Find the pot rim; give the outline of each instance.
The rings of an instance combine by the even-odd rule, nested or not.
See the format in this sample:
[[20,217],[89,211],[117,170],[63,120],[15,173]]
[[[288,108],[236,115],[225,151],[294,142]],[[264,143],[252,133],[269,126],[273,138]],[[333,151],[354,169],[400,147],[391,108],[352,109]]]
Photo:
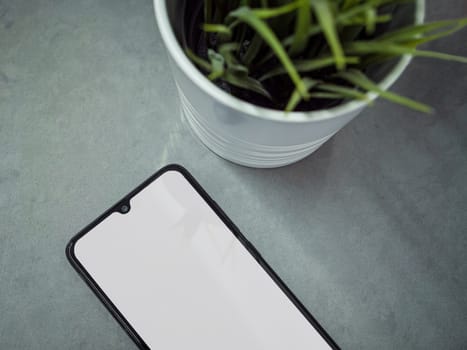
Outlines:
[[[233,109],[251,116],[271,121],[289,123],[302,123],[315,122],[344,116],[363,108],[376,99],[378,95],[374,93],[367,93],[368,101],[350,101],[328,109],[319,110],[307,112],[286,112],[258,106],[243,100],[226,92],[214,84],[203,75],[189,59],[184,52],[177,39],[171,25],[167,10],[166,2],[171,0],[154,0],[154,8],[156,20],[163,40],[170,54],[180,68],[190,80],[210,96]],[[404,55],[396,65],[378,85],[381,89],[386,90],[390,88],[407,68],[412,59],[412,55]],[[415,22],[418,24],[423,23],[425,15],[425,0],[416,0],[415,13]]]

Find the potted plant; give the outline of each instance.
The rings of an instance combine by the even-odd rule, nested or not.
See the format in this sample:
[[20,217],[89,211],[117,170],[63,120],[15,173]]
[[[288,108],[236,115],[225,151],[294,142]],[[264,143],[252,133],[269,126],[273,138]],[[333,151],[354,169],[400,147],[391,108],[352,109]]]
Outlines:
[[430,112],[430,107],[387,90],[397,80],[414,56],[430,57],[467,63],[467,58],[417,49],[419,45],[451,34],[467,25],[467,19],[448,20],[423,24],[425,0],[190,0],[154,0],[156,17],[160,32],[168,51],[180,98],[183,113],[195,133],[207,147],[222,157],[236,163],[253,167],[279,167],[295,162],[311,154],[356,116],[378,96],[423,112]]

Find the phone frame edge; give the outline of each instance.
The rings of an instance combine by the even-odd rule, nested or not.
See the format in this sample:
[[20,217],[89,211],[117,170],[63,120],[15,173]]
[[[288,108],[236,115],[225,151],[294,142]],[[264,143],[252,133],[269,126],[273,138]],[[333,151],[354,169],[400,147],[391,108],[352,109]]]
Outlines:
[[139,349],[150,349],[148,346],[96,282],[79,261],[75,254],[74,249],[77,241],[117,210],[122,204],[127,202],[163,174],[170,171],[175,171],[180,173],[206,202],[260,265],[287,297],[302,314],[313,327],[323,338],[332,349],[336,350],[340,350],[340,348],[309,311],[287,286],[272,268],[264,259],[256,249],[241,232],[220,207],[208,194],[187,169],[180,165],[176,164],[170,164],[160,169],[98,217],[72,237],[66,247],[66,256],[69,262],[79,275],[103,304],[133,341]]

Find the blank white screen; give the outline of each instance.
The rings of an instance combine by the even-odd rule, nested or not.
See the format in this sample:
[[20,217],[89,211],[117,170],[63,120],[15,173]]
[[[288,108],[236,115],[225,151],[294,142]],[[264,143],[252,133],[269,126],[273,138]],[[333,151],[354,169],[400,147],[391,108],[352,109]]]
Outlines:
[[238,350],[331,349],[318,333],[185,178],[177,171],[168,171],[131,199],[131,212],[125,215],[114,213],[81,238],[75,245],[75,255],[91,276],[151,349],[176,350],[188,349],[211,350]]

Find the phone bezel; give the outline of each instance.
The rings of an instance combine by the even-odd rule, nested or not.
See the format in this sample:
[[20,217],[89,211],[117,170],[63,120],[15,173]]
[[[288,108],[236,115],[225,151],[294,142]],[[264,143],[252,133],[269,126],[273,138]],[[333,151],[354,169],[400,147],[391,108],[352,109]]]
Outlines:
[[70,263],[80,276],[104,305],[134,342],[141,349],[150,349],[132,326],[125,318],[76,257],[74,250],[77,241],[89,232],[112,214],[119,211],[122,205],[128,205],[131,199],[163,174],[169,171],[175,171],[180,173],[206,202],[241,243],[247,251],[251,254],[264,270],[273,280],[284,293],[289,300],[291,301],[329,345],[333,349],[340,349],[337,344],[287,286],[240,231],[219,206],[207,193],[188,171],[183,166],[176,164],[172,164],[162,168],[107,210],[95,220],[80,231],[70,240],[66,247],[66,255]]

